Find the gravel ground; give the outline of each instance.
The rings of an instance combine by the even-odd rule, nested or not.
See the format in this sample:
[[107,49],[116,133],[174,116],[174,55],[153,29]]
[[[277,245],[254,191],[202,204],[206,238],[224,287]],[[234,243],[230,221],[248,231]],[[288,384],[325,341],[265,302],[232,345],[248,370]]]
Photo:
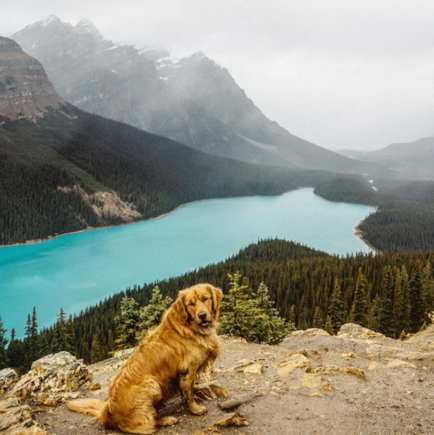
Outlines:
[[[222,352],[214,366],[214,379],[227,389],[229,397],[203,401],[208,408],[208,415],[194,417],[182,404],[179,397],[175,397],[161,413],[177,416],[180,421],[176,426],[159,430],[160,435],[219,434],[434,434],[434,326],[404,342],[385,338],[355,325],[349,326],[345,332],[333,338],[321,330],[311,330],[294,333],[278,346],[248,344],[239,339],[222,338]],[[43,428],[51,434],[64,435],[73,433],[79,435],[115,434],[120,432],[103,429],[99,422],[89,417],[71,412],[63,405],[56,407],[44,407],[34,416]],[[249,425],[240,427],[220,427],[210,430],[212,423],[225,417],[228,413],[219,409],[218,403],[241,396],[250,395],[255,392],[264,394],[240,406],[235,410],[246,417]],[[84,397],[104,398],[110,381],[128,355],[90,366],[95,382],[102,384],[100,390],[83,392]]]

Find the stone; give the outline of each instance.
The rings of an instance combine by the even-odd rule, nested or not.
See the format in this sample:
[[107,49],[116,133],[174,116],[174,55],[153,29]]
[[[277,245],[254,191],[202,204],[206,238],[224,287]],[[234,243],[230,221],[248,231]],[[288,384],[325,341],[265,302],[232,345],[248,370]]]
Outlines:
[[286,357],[290,357],[297,354],[301,354],[305,356],[306,358],[309,354],[318,355],[318,351],[317,350],[309,349],[303,349],[301,350],[297,350],[299,351],[292,352],[286,355]]
[[244,373],[258,374],[258,375],[262,374],[264,367],[265,366],[259,363],[253,363],[243,368],[242,371]]
[[304,373],[302,379],[302,385],[305,387],[318,390],[321,389],[332,391],[332,387],[330,382],[321,374],[317,373]]
[[16,372],[11,368],[5,368],[7,369],[0,370],[0,395],[3,392],[16,382],[18,381],[18,376]]
[[214,427],[209,427],[209,428],[198,431],[193,433],[192,435],[218,435],[222,433],[218,428]]
[[330,334],[326,331],[322,329],[316,328],[310,328],[306,330],[301,330],[292,332],[290,336],[285,339],[284,341],[290,341],[291,337],[307,337],[326,336],[330,336]]
[[21,425],[32,417],[31,411],[30,407],[26,405],[10,408],[6,413],[2,413],[2,417],[0,420],[0,433],[4,433],[7,429]]
[[220,426],[225,427],[234,426],[239,427],[248,425],[248,422],[245,416],[241,414],[236,413],[232,413],[225,416],[223,419],[216,421],[212,423],[212,426]]
[[202,398],[206,400],[214,400],[218,398],[224,398],[228,397],[228,393],[226,388],[222,387],[219,381],[212,381],[208,382],[194,385],[195,394]]
[[409,362],[401,360],[392,360],[384,367],[388,369],[393,368],[406,368],[417,369],[417,367],[413,364]]
[[337,335],[338,338],[344,338],[367,339],[374,339],[372,338],[381,339],[387,339],[384,335],[380,333],[372,331],[359,325],[351,323],[343,324]]
[[90,383],[86,386],[85,390],[97,390],[101,389],[101,384],[99,383]]
[[329,365],[327,366],[321,366],[312,370],[312,374],[325,374],[330,375],[334,372],[338,372],[355,375],[356,376],[366,381],[366,377],[362,370],[352,367],[343,367],[335,365]]
[[378,365],[378,363],[376,362],[371,362],[368,367],[368,370],[372,371],[373,370],[377,369]]
[[278,376],[282,377],[286,377],[290,373],[299,368],[305,368],[305,371],[309,371],[311,369],[311,365],[308,359],[304,355],[300,354],[294,354],[288,358],[277,363],[273,365],[278,368],[277,373],[278,371]]

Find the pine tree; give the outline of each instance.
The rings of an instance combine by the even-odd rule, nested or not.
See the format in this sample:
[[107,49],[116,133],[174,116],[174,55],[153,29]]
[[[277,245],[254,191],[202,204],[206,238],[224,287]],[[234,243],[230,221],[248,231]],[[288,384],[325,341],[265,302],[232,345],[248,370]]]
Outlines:
[[257,330],[256,341],[261,342],[265,342],[269,344],[277,344],[283,340],[287,335],[295,329],[294,325],[290,323],[286,323],[284,319],[279,316],[278,310],[274,307],[269,295],[268,287],[262,282],[259,286],[257,293],[252,293],[252,297],[259,314],[263,320],[262,324],[260,324]]
[[427,310],[423,296],[422,287],[422,280],[421,261],[417,259],[414,266],[412,277],[410,284],[411,317],[411,332],[418,332],[423,324],[424,322]]
[[354,300],[352,310],[352,321],[357,324],[367,328],[368,325],[368,306],[366,298],[365,287],[365,278],[362,272],[362,268],[359,268],[355,292],[354,296]]
[[422,292],[424,301],[424,305],[426,308],[425,321],[427,324],[432,323],[429,314],[430,312],[434,311],[434,280],[432,274],[431,265],[428,260],[424,269],[423,268],[422,287]]
[[402,286],[402,281],[401,272],[398,268],[395,273],[394,296],[394,304],[393,308],[394,324],[394,336],[395,338],[400,336],[401,332],[405,330],[404,323],[405,303],[403,291]]
[[24,360],[24,350],[22,340],[16,339],[15,330],[13,327],[11,331],[11,336],[8,347],[7,352],[8,366],[15,368],[19,368],[23,366]]
[[40,356],[39,352],[38,339],[38,328],[36,308],[33,306],[32,315],[28,314],[25,330],[24,349],[25,360],[22,368],[26,371],[30,369],[32,363],[37,360]]
[[409,277],[406,269],[403,264],[401,271],[401,285],[403,301],[402,312],[403,319],[402,320],[402,328],[406,333],[410,332],[411,324],[411,303],[410,290]]
[[315,308],[312,324],[312,327],[321,329],[324,328],[324,320],[320,309],[317,305]]
[[372,302],[369,310],[368,323],[368,328],[374,331],[379,331],[379,316],[380,306],[381,302],[379,296],[377,295]]
[[385,271],[383,280],[381,301],[380,310],[380,317],[379,321],[380,327],[380,331],[387,336],[392,337],[394,336],[395,328],[394,324],[393,307],[394,284],[392,268],[388,266]]
[[107,346],[107,350],[109,354],[113,351],[115,350],[115,344],[114,335],[112,329],[109,329],[108,331]]
[[8,341],[6,338],[6,335],[7,329],[4,328],[4,324],[0,314],[0,369],[6,368],[8,365],[7,355],[6,348]]
[[221,307],[221,321],[219,329],[219,334],[228,334],[242,337],[249,341],[256,342],[265,342],[271,344],[276,344],[283,340],[295,327],[290,323],[286,324],[284,319],[280,317],[278,311],[273,307],[273,303],[270,299],[267,286],[262,282],[255,294],[247,285],[248,281],[243,279],[244,285],[239,286],[240,276],[238,272],[233,275],[229,275],[230,285],[230,289],[227,295],[224,295]]
[[334,330],[331,318],[328,314],[327,316],[324,328],[330,335],[334,335],[335,334],[335,330]]
[[71,330],[71,326],[70,322],[66,320],[66,314],[62,306],[57,317],[53,332],[53,339],[51,343],[51,351],[54,353],[65,351],[75,354],[74,337]]
[[91,364],[93,364],[100,361],[104,359],[104,355],[101,346],[100,342],[99,342],[97,334],[96,333],[93,337],[91,348],[90,359]]
[[90,364],[91,362],[91,357],[88,344],[87,341],[82,342],[81,353],[80,355],[83,359],[86,364]]
[[120,314],[114,318],[118,338],[115,341],[118,350],[127,349],[136,346],[136,336],[138,327],[139,317],[138,303],[132,298],[125,297],[121,300]]
[[296,323],[296,318],[295,309],[295,305],[291,305],[288,318],[289,323],[292,323],[294,326]]
[[334,288],[328,309],[328,313],[332,325],[333,331],[338,332],[344,322],[344,304],[342,298],[341,291],[337,278],[334,284]]
[[162,316],[165,310],[170,306],[173,301],[173,299],[169,297],[164,298],[158,286],[156,286],[152,292],[152,296],[148,305],[139,309],[139,314],[138,327],[139,331],[137,334],[137,340],[139,340],[146,336],[148,332],[156,327],[160,324]]
[[50,354],[50,347],[46,335],[41,335],[40,334],[38,343],[39,347],[39,352],[40,358]]

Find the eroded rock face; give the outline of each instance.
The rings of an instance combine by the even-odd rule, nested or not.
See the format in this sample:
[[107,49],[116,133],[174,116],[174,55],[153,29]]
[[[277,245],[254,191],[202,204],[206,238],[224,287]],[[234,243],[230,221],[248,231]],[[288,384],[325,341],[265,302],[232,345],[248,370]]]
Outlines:
[[61,107],[65,102],[55,91],[46,74],[41,64],[36,60],[22,51],[20,46],[11,39],[0,37],[0,116],[14,120],[22,118],[34,120],[43,116],[47,111],[49,107],[57,109]]
[[38,360],[33,363],[30,371],[15,385],[10,394],[21,398],[34,397],[41,393],[48,393],[52,398],[59,399],[62,395],[61,393],[75,392],[81,385],[93,379],[83,361],[79,360],[68,352],[60,352],[58,353],[46,356]]
[[0,393],[8,388],[19,379],[18,378],[16,371],[11,368],[7,368],[0,371]]

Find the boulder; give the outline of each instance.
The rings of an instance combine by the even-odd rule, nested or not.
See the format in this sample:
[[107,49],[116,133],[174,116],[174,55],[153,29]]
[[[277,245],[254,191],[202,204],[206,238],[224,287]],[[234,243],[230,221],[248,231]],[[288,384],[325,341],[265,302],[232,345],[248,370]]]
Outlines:
[[342,325],[337,335],[338,338],[344,338],[365,339],[387,339],[384,335],[380,333],[372,331],[359,325],[351,323]]
[[18,380],[18,376],[16,372],[11,368],[7,368],[0,371],[0,394],[7,389]]
[[24,376],[20,380],[13,388],[10,395],[23,398],[36,396],[40,393],[49,393],[51,398],[55,399],[61,393],[76,391],[80,386],[87,382],[92,380],[92,377],[84,363],[68,352],[59,352],[59,353],[48,355],[34,362],[33,363],[29,372]]

